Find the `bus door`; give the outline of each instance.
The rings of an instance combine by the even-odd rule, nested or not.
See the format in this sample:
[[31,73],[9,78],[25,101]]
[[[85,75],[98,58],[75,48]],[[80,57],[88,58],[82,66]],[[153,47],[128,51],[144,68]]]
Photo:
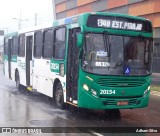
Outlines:
[[77,28],[69,30],[69,42],[68,49],[67,66],[67,80],[66,78],[67,86],[67,101],[70,102],[74,103],[74,101],[77,101],[78,95],[78,80],[79,66],[78,68],[79,64],[79,54],[80,50],[79,49],[76,45],[77,41],[77,35],[80,31],[80,28]]
[[33,41],[33,35],[27,35],[26,38],[26,86],[28,87],[32,86],[32,75],[31,77],[32,73],[32,55]]
[[12,48],[11,50],[12,44],[12,39],[9,39],[8,42],[8,70],[9,78],[11,78],[11,54]]

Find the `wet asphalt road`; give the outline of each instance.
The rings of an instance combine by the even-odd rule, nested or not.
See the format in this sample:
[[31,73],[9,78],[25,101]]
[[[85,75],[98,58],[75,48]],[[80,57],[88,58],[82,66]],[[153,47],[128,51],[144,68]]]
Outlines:
[[[143,109],[125,110],[120,110],[120,113],[113,116],[108,115],[103,111],[95,111],[83,109],[78,109],[70,106],[64,110],[60,110],[54,107],[52,99],[39,93],[33,92],[22,91],[18,91],[15,87],[15,82],[12,81],[6,78],[3,74],[2,66],[0,64],[0,127],[98,127],[155,127],[160,127],[160,96],[155,96],[151,95],[150,100],[149,106]],[[145,136],[160,135],[155,133],[154,134],[150,133],[119,134],[115,133],[114,134],[106,133],[97,133],[91,130],[87,133],[77,133],[76,135],[84,135],[84,136],[95,135],[101,136],[104,135],[108,136],[111,135],[115,136],[122,135],[128,135]],[[49,136],[58,135],[75,135],[75,133],[59,134],[44,134]],[[22,134],[25,135],[32,135],[30,134]],[[38,133],[33,135],[39,135]],[[3,135],[5,134],[0,134],[1,135],[5,136]]]

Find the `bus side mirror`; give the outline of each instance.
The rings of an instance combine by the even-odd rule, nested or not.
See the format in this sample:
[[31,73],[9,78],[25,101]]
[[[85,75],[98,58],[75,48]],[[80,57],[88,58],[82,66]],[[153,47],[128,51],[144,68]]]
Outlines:
[[82,46],[83,42],[83,34],[79,33],[77,36],[77,46],[80,47]]

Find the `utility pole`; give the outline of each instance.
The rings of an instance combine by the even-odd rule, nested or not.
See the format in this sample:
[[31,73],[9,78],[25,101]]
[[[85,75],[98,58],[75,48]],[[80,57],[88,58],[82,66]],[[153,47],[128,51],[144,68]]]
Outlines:
[[52,0],[53,13],[53,19],[56,20],[56,15],[55,4],[55,0]]
[[20,17],[18,18],[12,18],[18,21],[18,28],[20,31],[21,27],[21,22],[24,21],[28,21],[28,19],[21,19],[21,11],[20,13]]
[[35,26],[37,26],[37,13],[35,13]]

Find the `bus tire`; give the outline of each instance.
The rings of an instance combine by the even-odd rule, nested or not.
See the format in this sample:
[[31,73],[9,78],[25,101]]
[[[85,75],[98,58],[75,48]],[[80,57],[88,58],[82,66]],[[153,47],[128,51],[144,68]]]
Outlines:
[[17,70],[15,77],[16,84],[16,88],[20,91],[22,88],[22,84],[21,86],[20,81],[19,72]]
[[60,109],[64,109],[65,106],[64,101],[63,91],[62,86],[60,82],[58,82],[55,87],[55,93],[54,98],[55,106]]

